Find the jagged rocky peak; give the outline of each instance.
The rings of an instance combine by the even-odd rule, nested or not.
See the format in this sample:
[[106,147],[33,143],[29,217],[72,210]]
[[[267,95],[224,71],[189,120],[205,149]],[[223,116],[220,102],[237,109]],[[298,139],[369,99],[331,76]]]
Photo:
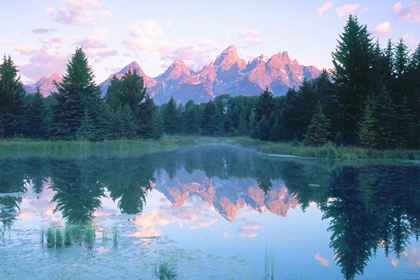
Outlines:
[[140,66],[135,60],[127,65],[117,73],[121,74],[125,74],[126,73],[130,70],[132,72],[136,71],[138,74],[143,73],[143,71]]
[[184,61],[177,59],[172,63],[164,73],[159,76],[159,78],[166,80],[173,80],[177,79],[181,77],[188,76],[194,73],[193,72],[187,65],[186,65]]
[[[285,51],[274,55],[269,59],[268,64],[290,64],[292,63],[288,53],[289,52]],[[296,62],[297,64],[297,61]]]
[[217,57],[214,62],[214,66],[218,69],[223,71],[231,69],[234,64],[240,70],[244,69],[246,65],[245,61],[239,57],[235,46],[233,45],[231,46],[230,46],[226,49],[218,56]]

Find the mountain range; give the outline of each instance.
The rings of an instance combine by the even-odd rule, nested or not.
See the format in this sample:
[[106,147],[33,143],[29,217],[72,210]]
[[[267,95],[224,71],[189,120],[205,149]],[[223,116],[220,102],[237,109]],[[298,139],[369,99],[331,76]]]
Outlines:
[[[137,72],[144,80],[148,93],[158,105],[167,102],[171,96],[178,102],[184,104],[191,99],[197,104],[208,101],[222,94],[226,93],[232,96],[242,95],[249,96],[259,95],[267,88],[277,96],[284,95],[289,88],[298,87],[306,79],[310,80],[319,76],[322,71],[313,66],[300,65],[296,60],[291,60],[287,51],[281,52],[270,57],[261,55],[248,62],[238,56],[236,47],[232,45],[226,49],[213,61],[198,71],[193,71],[181,60],[176,60],[161,74],[154,78],[148,76],[135,60],[111,76],[99,85],[104,96],[113,76],[120,78],[129,70]],[[61,77],[54,73],[50,78],[41,78],[37,83],[26,86],[27,92],[34,92],[39,85],[44,97],[56,90],[53,81],[61,82]]]

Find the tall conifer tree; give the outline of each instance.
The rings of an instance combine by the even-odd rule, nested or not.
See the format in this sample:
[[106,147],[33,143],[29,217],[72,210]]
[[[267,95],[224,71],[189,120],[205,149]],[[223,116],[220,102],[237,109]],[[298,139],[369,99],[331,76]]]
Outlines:
[[85,54],[81,48],[77,48],[71,59],[67,65],[67,72],[63,77],[62,82],[56,84],[58,92],[53,94],[56,100],[56,102],[52,109],[52,123],[50,127],[50,131],[53,139],[75,140],[81,138],[89,140],[95,140],[103,137],[99,128],[100,118],[103,117],[102,102],[100,96],[101,92],[99,87],[94,83],[94,76],[92,68],[88,65],[88,61]]
[[333,119],[338,122],[335,126],[341,128],[340,132],[347,143],[355,143],[357,127],[362,115],[363,105],[368,96],[378,91],[377,84],[374,80],[376,76],[374,46],[372,42],[372,38],[365,25],[361,25],[358,21],[357,17],[350,15],[343,32],[340,36],[336,50],[332,55],[334,68],[333,71],[335,83],[338,89],[337,101],[338,105],[337,115]]
[[0,66],[0,137],[12,137],[17,136],[21,133],[24,126],[24,121],[23,117],[24,113],[24,98],[26,93],[20,81],[20,77],[18,75],[18,69],[14,64],[10,56],[8,57],[4,56],[3,62]]

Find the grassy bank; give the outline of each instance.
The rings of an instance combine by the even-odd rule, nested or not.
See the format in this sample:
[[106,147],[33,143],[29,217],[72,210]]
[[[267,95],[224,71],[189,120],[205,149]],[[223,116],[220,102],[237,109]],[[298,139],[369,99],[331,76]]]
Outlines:
[[248,137],[232,137],[226,138],[222,137],[166,136],[158,140],[118,140],[98,142],[78,141],[39,141],[24,139],[0,140],[0,154],[27,154],[29,153],[51,155],[49,154],[65,154],[77,152],[99,152],[145,150],[167,148],[173,148],[191,145],[207,144],[212,143],[225,143],[257,149],[259,152],[267,154],[276,154],[306,157],[349,160],[368,159],[390,159],[413,160],[420,160],[420,150],[382,150],[366,149],[358,147],[348,147],[329,145],[321,147],[313,147],[305,146],[301,143],[281,142],[266,142],[252,139]]
[[226,141],[232,144],[237,144],[242,146],[255,147],[259,152],[267,154],[273,154],[290,155],[304,157],[322,158],[347,160],[370,159],[389,159],[412,160],[420,160],[420,150],[384,150],[366,149],[358,147],[351,147],[328,145],[321,147],[315,147],[305,146],[301,143],[281,142],[267,142],[251,139],[247,137],[238,137],[234,138],[230,138]]
[[86,152],[97,151],[120,150],[146,149],[170,148],[174,147],[198,144],[206,138],[180,137],[174,136],[172,137],[164,137],[158,140],[114,140],[98,142],[80,141],[39,141],[23,139],[4,140],[0,140],[0,153],[21,152]]

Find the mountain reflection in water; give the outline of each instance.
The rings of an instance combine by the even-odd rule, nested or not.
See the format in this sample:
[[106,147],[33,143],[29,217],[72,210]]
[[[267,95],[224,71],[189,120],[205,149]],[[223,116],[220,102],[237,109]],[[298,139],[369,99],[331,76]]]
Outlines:
[[11,228],[18,215],[24,193],[31,191],[41,197],[47,188],[54,193],[51,203],[55,203],[55,212],[59,212],[68,222],[81,223],[93,220],[96,212],[101,208],[101,198],[107,196],[117,203],[122,214],[140,214],[147,203],[147,194],[153,189],[158,190],[176,207],[183,205],[191,196],[199,197],[228,221],[234,221],[238,211],[246,206],[261,213],[267,211],[280,216],[286,216],[289,209],[299,206],[304,210],[312,203],[316,203],[321,210],[325,219],[329,219],[330,245],[334,251],[337,263],[345,279],[352,279],[357,275],[362,274],[379,247],[383,247],[386,254],[394,254],[398,257],[403,253],[411,238],[420,236],[420,167],[413,164],[356,163],[324,162],[313,160],[286,159],[264,156],[249,150],[222,145],[209,145],[200,147],[167,151],[157,151],[132,155],[113,154],[105,156],[97,155],[62,158],[31,157],[27,158],[5,158],[0,160],[0,218],[3,228]]

